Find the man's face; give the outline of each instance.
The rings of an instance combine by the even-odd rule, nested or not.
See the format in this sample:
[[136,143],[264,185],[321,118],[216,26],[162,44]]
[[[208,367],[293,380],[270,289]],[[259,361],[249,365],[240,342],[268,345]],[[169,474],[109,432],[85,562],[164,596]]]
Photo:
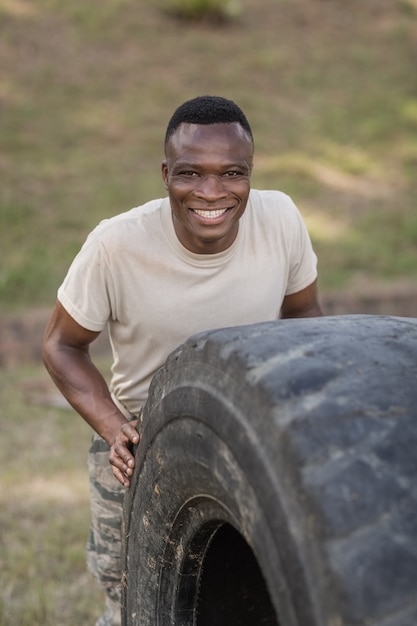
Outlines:
[[166,159],[162,165],[162,175],[169,194],[175,231],[180,242],[190,251],[203,254],[217,253],[226,249],[233,243],[238,231],[238,222],[246,207],[249,193],[253,154],[253,144],[246,132],[239,123],[202,125],[181,124],[169,140],[166,151]]

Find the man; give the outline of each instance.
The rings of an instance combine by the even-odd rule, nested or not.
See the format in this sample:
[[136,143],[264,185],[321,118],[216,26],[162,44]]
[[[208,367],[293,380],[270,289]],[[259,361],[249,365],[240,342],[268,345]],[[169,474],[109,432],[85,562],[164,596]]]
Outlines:
[[[71,404],[95,431],[89,461],[92,502],[92,527],[88,549],[89,566],[107,593],[107,612],[96,624],[102,626],[120,624],[120,520],[124,487],[129,487],[134,465],[131,447],[140,441],[140,416],[151,379],[171,351],[192,334],[209,329],[253,323],[281,318],[319,316],[321,312],[316,293],[316,258],[300,214],[289,197],[280,192],[250,190],[254,146],[251,128],[243,112],[232,102],[223,98],[206,96],[187,101],[176,110],[167,127],[162,175],[168,196],[104,221],[91,233],[73,263],[58,293],[58,300],[45,333],[44,362],[54,381]],[[107,326],[113,351],[112,379],[109,387],[90,359],[89,346]]]

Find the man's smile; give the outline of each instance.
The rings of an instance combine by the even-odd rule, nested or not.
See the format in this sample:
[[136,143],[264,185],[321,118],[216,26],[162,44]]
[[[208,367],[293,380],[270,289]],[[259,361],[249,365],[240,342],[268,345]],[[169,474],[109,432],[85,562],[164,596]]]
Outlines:
[[228,209],[229,208],[224,208],[222,209],[203,210],[197,209],[192,209],[192,211],[201,217],[205,219],[215,219],[221,217]]

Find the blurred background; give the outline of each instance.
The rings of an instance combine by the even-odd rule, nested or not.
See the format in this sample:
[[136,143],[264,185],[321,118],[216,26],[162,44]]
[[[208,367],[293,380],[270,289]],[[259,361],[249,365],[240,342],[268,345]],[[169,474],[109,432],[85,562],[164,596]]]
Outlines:
[[[89,518],[85,460],[90,434],[83,421],[64,405],[40,365],[40,343],[47,316],[68,266],[90,230],[102,219],[166,194],[159,175],[165,127],[175,107],[188,98],[204,94],[221,95],[236,101],[244,110],[254,130],[256,149],[252,187],[280,189],[290,194],[303,214],[319,258],[319,289],[326,314],[370,313],[417,316],[417,0],[237,0],[71,0],[0,0],[0,463],[0,626],[90,626],[100,613],[101,596],[84,570],[84,550]],[[96,359],[106,373],[108,358],[105,342],[96,348]]]

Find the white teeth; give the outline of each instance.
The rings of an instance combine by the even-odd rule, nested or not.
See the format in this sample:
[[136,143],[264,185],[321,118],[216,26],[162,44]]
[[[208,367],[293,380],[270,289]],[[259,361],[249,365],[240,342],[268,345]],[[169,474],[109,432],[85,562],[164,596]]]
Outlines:
[[224,214],[227,210],[227,208],[223,209],[215,210],[201,210],[193,209],[195,213],[199,215],[204,218],[211,219],[213,219],[219,217]]

